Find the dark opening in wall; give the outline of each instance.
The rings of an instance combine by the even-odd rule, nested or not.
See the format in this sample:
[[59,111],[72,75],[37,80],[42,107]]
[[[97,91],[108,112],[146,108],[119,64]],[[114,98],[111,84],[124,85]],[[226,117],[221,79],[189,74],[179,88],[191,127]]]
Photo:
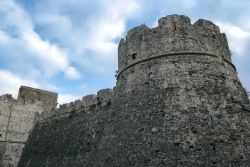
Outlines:
[[176,22],[173,22],[173,31],[177,31],[177,29]]
[[137,53],[134,53],[130,56],[132,56],[132,60],[135,60],[136,58]]
[[0,137],[2,137],[2,134],[0,134]]

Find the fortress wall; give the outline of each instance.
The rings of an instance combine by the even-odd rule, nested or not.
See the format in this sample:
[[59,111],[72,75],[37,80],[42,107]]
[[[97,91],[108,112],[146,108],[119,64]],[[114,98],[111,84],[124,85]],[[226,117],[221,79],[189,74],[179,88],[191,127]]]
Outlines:
[[[150,91],[153,89],[160,89],[164,91],[170,89],[173,87],[180,91],[181,89],[185,89],[189,90],[193,87],[203,86],[210,83],[212,88],[213,84],[218,81],[222,85],[216,85],[222,88],[228,93],[228,100],[235,99],[242,102],[242,107],[245,108],[244,106],[250,102],[246,101],[247,97],[247,94],[240,82],[233,66],[223,60],[213,56],[205,55],[201,53],[196,55],[190,54],[183,54],[171,56],[165,56],[138,63],[130,67],[123,72],[118,79],[115,94],[115,99],[126,95],[127,94],[134,94],[138,91],[146,89]],[[155,80],[155,83],[150,83],[151,78]],[[185,97],[187,91],[183,91],[183,97]],[[186,105],[184,102],[178,105]],[[190,102],[189,105],[193,103]],[[188,86],[188,88],[184,87]]]
[[98,148],[103,132],[107,117],[110,117],[110,108],[113,98],[113,93],[112,89],[102,89],[95,94],[84,96],[81,100],[61,105],[55,111],[41,113],[36,119],[36,124],[29,139],[21,158],[19,166],[26,166],[28,164],[32,166],[38,166],[42,164],[45,164],[49,166],[72,166],[76,165],[81,166],[87,165],[88,166],[95,162],[93,157]]
[[[57,112],[50,112],[58,114],[37,122],[30,137],[18,166],[46,166],[51,167],[58,166],[62,167],[73,166],[144,166],[148,165],[157,166],[173,166],[182,165],[199,166],[204,165],[208,166],[217,165],[226,166],[230,164],[235,166],[248,164],[250,137],[250,133],[247,129],[250,122],[249,115],[250,110],[248,101],[244,98],[245,93],[239,84],[238,79],[233,68],[222,60],[220,61],[215,57],[203,55],[178,55],[180,56],[164,57],[138,64],[123,72],[124,80],[118,79],[114,98],[110,91],[101,91],[95,95],[89,95],[68,105],[62,105]],[[97,102],[105,97],[112,98],[112,103],[103,103]],[[85,108],[76,109],[79,104],[85,104]],[[68,106],[67,109],[62,110],[62,106]],[[244,137],[238,137],[244,132]],[[67,112],[65,115],[59,112]],[[100,92],[103,96],[101,99]]]
[[[152,166],[221,166],[247,166],[249,163],[250,151],[249,147],[250,141],[249,122],[250,124],[250,103],[232,67],[223,61],[218,61],[217,58],[200,54],[202,55],[183,55],[168,57],[164,57],[137,64],[124,72],[118,79],[115,94],[114,108],[119,111],[111,124],[116,125],[112,133],[113,136],[119,136],[104,147],[107,149],[120,143],[121,147],[116,147],[112,153],[121,153],[120,157],[114,157],[107,166],[113,164],[126,165],[132,164],[136,166],[145,166],[149,164]],[[110,154],[109,151],[102,150],[103,155]],[[131,157],[141,157],[136,160]],[[102,159],[97,161],[104,161],[105,157]],[[130,136],[129,140],[126,136]]]
[[21,155],[22,151],[22,150],[29,135],[33,127],[36,115],[36,111],[42,111],[42,109],[41,108],[34,105],[27,104],[25,105],[22,104],[17,101],[13,101],[11,105],[10,103],[9,110],[9,114],[7,119],[5,118],[7,120],[7,124],[5,134],[5,138],[0,142],[3,143],[3,144],[1,164],[3,167],[8,167],[8,166],[12,167],[16,166]]
[[0,97],[0,119],[4,121],[0,122],[1,130],[0,151],[0,167],[13,167],[17,166],[17,164],[29,135],[34,125],[35,120],[37,115],[42,112],[55,107],[57,99],[57,94],[37,89],[21,86],[19,92],[18,99],[16,100],[11,97],[11,95],[5,95]]
[[47,112],[43,112],[37,117],[37,121],[39,122],[43,122],[55,119],[61,119],[70,115],[72,113],[70,112],[80,111],[83,109],[88,109],[91,107],[105,105],[107,105],[107,103],[111,103],[111,102],[113,99],[113,90],[108,88],[107,89],[103,89],[97,92],[97,95],[93,94],[84,96],[81,100],[77,100],[73,102],[60,105],[59,108],[58,108],[51,112],[52,111]]
[[209,21],[201,19],[196,22],[192,25],[188,17],[184,16],[171,15],[160,19],[158,22],[158,27],[150,29],[146,25],[142,25],[129,30],[126,39],[122,39],[119,44],[118,57],[119,72],[126,67],[131,64],[141,60],[159,55],[166,54],[176,53],[181,52],[191,52],[208,53],[216,55],[220,58],[231,62],[230,54],[227,43],[226,38],[224,33],[220,33],[219,27]]
[[1,160],[3,159],[5,151],[5,142],[7,135],[8,124],[10,116],[10,109],[11,103],[13,99],[11,95],[5,94],[7,95],[0,96],[0,166],[1,164]]
[[[140,78],[142,77],[149,78],[138,73],[141,71],[140,64],[146,64],[149,70],[153,64],[147,63],[155,60],[156,59],[163,60],[168,66],[167,70],[172,82],[179,77],[173,77],[171,73],[172,68],[176,61],[184,59],[187,62],[195,64],[191,68],[197,68],[195,65],[204,63],[213,66],[217,64],[222,73],[227,73],[227,75],[238,79],[236,74],[236,70],[234,66],[231,62],[231,57],[227,42],[226,36],[224,33],[220,33],[219,27],[209,21],[202,19],[200,19],[192,25],[190,20],[188,17],[180,15],[169,15],[171,16],[164,17],[158,20],[158,27],[151,29],[144,25],[139,26],[129,30],[125,41],[123,38],[120,42],[118,50],[118,67],[119,69],[117,77],[117,89],[120,94],[134,90],[143,88],[143,83]],[[151,76],[156,77],[157,74],[152,72]],[[184,68],[181,64],[180,67]]]
[[19,159],[21,156],[23,149],[25,145],[22,141],[22,143],[18,143],[14,142],[15,143],[10,143],[6,144],[4,150],[3,161],[1,165],[4,167],[16,167],[18,163]]
[[[81,102],[77,101],[68,106],[69,109],[63,108],[63,111],[58,110],[53,112],[54,115],[39,120],[36,124],[25,148],[18,166],[22,167],[27,165],[30,166],[39,166],[43,165],[48,166],[58,166],[62,167],[75,166],[91,166],[95,161],[95,155],[99,147],[105,127],[104,125],[108,117],[111,117],[110,112],[110,107],[111,103],[107,97],[106,91],[102,91],[98,93],[100,96],[85,96]],[[74,107],[79,103],[85,104],[85,107],[81,107],[77,109]],[[104,101],[93,100],[98,98],[102,100],[102,96],[106,100]]]
[[19,90],[18,99],[22,104],[27,104],[27,103],[31,104],[35,104],[40,106],[43,110],[39,112],[47,111],[50,111],[56,108],[58,95],[57,93],[47,91],[39,89],[27,87],[25,86],[21,86]]
[[62,105],[52,113],[42,113],[29,138],[18,166],[23,167],[41,166],[52,167],[58,166],[62,167],[71,166],[81,167],[96,166],[208,166],[247,166],[250,162],[250,102],[237,76],[235,68],[231,63],[230,56],[225,35],[220,33],[217,26],[207,20],[200,20],[192,25],[186,16],[171,15],[159,20],[159,26],[151,29],[143,25],[129,31],[126,39],[121,40],[119,47],[119,69],[114,94],[110,91],[101,91],[95,95],[90,95],[69,104]]
[[7,95],[0,96],[0,140],[2,141],[6,139],[6,135],[8,123],[10,115],[10,107],[12,103],[13,98],[12,97],[12,96],[7,94]]
[[[116,111],[123,111],[117,113],[116,118],[112,119],[111,124],[117,125],[111,134],[118,137],[106,145],[106,150],[112,145],[120,145],[112,153],[121,153],[123,158],[113,157],[111,164],[129,164],[128,160],[137,166],[145,166],[149,164],[153,166],[176,166],[180,165],[197,166],[203,165],[208,166],[222,165],[244,166],[250,163],[249,139],[250,135],[248,131],[250,120],[250,103],[246,92],[238,79],[235,67],[231,63],[230,53],[225,34],[219,32],[219,28],[209,21],[199,20],[191,26],[190,20],[178,15],[176,22],[176,32],[173,32],[173,15],[159,20],[159,26],[151,29],[143,25],[129,31],[126,40],[121,40],[119,48],[119,69],[114,97],[114,107]],[[127,55],[136,51],[135,60]],[[103,155],[111,153],[104,149],[100,151]],[[166,56],[156,56],[173,52]],[[126,153],[122,150],[134,150]],[[141,158],[133,160],[133,156]],[[131,136],[128,142],[126,136]],[[138,139],[141,135],[144,139]],[[179,28],[177,22],[181,23]],[[104,161],[104,158],[98,161]]]
[[[208,86],[209,83],[212,89],[213,83],[220,84],[215,86],[225,89],[222,91],[228,92],[228,97],[230,94],[230,98],[238,98],[238,100],[247,104],[247,101],[244,100],[247,96],[246,92],[242,86],[235,72],[234,68],[230,65],[221,60],[218,60],[218,58],[205,55],[193,55],[179,55],[155,59],[137,64],[123,72],[117,82],[115,94],[115,99],[126,95],[127,94],[134,94],[138,91],[145,90],[152,91],[152,89],[160,89],[164,91],[170,89],[175,88],[179,91],[183,92],[183,97],[187,96],[186,95],[186,90],[192,89],[194,87],[204,87],[204,85]],[[184,102],[178,105],[186,105]],[[154,79],[153,83],[149,82]],[[189,105],[193,104],[189,101]]]

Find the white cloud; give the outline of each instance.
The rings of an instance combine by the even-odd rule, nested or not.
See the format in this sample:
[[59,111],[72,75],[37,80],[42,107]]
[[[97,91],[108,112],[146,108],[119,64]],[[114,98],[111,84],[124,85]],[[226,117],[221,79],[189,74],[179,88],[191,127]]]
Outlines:
[[[18,91],[21,85],[37,88],[40,88],[48,90],[53,90],[59,89],[53,85],[50,84],[42,86],[39,84],[31,80],[27,80],[9,71],[5,70],[0,70],[0,84],[1,86],[0,91],[0,95],[5,94],[12,94],[14,98],[17,98],[18,95]],[[67,94],[59,94],[58,99],[58,103],[61,104],[72,102],[76,100],[81,98],[80,96],[76,96]]]
[[29,31],[23,31],[22,34],[23,41],[27,44],[27,48],[31,51],[32,55],[40,59],[42,62],[46,67],[47,71],[53,73],[59,70],[67,69],[65,68],[68,66],[69,62],[65,53],[59,48],[54,45],[49,43],[50,42],[44,41],[42,40],[39,35],[32,30],[27,30]]
[[90,39],[86,44],[86,48],[91,49],[95,51],[100,54],[101,53],[104,55],[116,55],[117,49],[117,44],[113,40],[117,38],[122,36],[125,30],[126,19],[133,16],[134,14],[140,10],[140,7],[138,3],[134,0],[127,0],[125,6],[123,0],[116,0],[111,3],[107,3],[106,10],[104,11],[106,11],[100,19],[92,30],[91,34],[93,34],[88,38]]
[[189,6],[190,7],[194,7],[197,3],[197,1],[195,0],[184,0],[185,5]]
[[11,0],[1,0],[0,3],[0,11],[3,16],[1,19],[1,23],[0,27],[4,27],[8,26],[20,29],[21,30],[29,29],[33,28],[33,25],[28,14],[18,5],[17,5],[15,1]]
[[[91,23],[92,28],[89,30],[87,38],[83,43],[83,47],[82,54],[80,65],[92,73],[105,75],[109,74],[114,73],[117,66],[116,58],[117,54],[118,44],[116,40],[124,35],[126,28],[126,22],[129,18],[133,17],[140,11],[140,7],[139,3],[135,0],[127,0],[125,6],[123,0],[116,0],[111,3],[107,0],[104,1],[105,6],[103,6],[104,9],[101,17],[94,21],[94,27]],[[90,58],[83,52],[88,51],[92,53]]]
[[58,104],[60,104],[69,103],[81,98],[82,97],[67,94],[59,94],[58,97]]
[[[250,29],[250,21],[245,21],[248,20],[249,20],[249,18],[245,18],[243,21],[243,24],[244,28],[248,29],[249,31]],[[245,20],[245,19],[246,19],[247,20]]]
[[[123,0],[114,0],[111,4],[109,0],[97,0],[93,3],[89,1],[82,2],[76,1],[72,2],[66,1],[57,1],[52,3],[46,0],[42,2],[36,1],[30,3],[35,8],[22,8],[27,4],[24,2],[17,2],[13,0],[3,1],[0,0],[0,50],[3,60],[5,60],[4,65],[10,71],[12,71],[12,78],[19,78],[20,81],[16,83],[15,87],[8,85],[4,88],[7,92],[14,93],[14,89],[20,86],[20,82],[29,81],[33,83],[38,83],[41,85],[32,85],[36,87],[48,88],[60,92],[60,88],[48,82],[55,76],[61,78],[60,74],[63,73],[67,79],[82,79],[81,72],[84,70],[87,74],[104,75],[110,74],[115,71],[117,63],[116,61],[117,49],[117,39],[124,35],[126,28],[126,23],[128,19],[134,17],[141,8],[137,0],[127,0],[125,5]],[[87,8],[90,4],[96,13],[83,12],[82,8]],[[69,99],[74,96],[63,96]],[[75,66],[71,66],[74,62]],[[25,80],[22,78],[30,78]]]
[[151,28],[159,27],[158,26],[158,19],[154,21],[150,27]]
[[169,2],[170,2],[176,5],[178,5],[178,8],[183,7],[184,9],[187,8],[188,9],[193,7],[197,5],[197,0],[177,0],[179,1],[175,0],[168,0],[170,1],[163,1],[168,3]]
[[[33,22],[29,15],[23,10],[23,8],[13,1],[11,0],[9,1],[0,1],[0,10],[3,14],[2,20],[2,25],[0,25],[0,42],[0,46],[6,45],[5,50],[9,50],[13,50],[13,48],[17,50],[24,50],[24,53],[19,53],[19,57],[15,54],[7,55],[7,57],[13,56],[16,60],[20,59],[30,61],[37,69],[30,69],[25,71],[33,71],[38,70],[46,77],[50,77],[57,73],[61,71],[65,73],[67,77],[69,72],[70,66],[70,61],[68,57],[67,50],[63,48],[61,48],[54,44],[41,38],[40,34],[34,31],[34,27]],[[69,79],[74,78],[72,79],[80,78],[76,70],[74,70],[74,75],[70,75]],[[62,17],[60,18],[61,24],[67,23],[70,24],[67,20]],[[14,27],[12,31],[8,30],[9,27]],[[23,66],[24,69],[32,67],[30,66]],[[72,32],[66,32],[67,35]],[[9,31],[3,31],[1,29],[7,30]],[[8,45],[5,44],[9,41]],[[14,52],[10,51],[8,52]]]
[[7,43],[7,42],[9,39],[8,35],[3,31],[0,30],[0,44],[4,44]]
[[7,94],[5,93],[12,94],[16,99],[17,97],[18,91],[20,86],[23,85],[38,88],[40,88],[40,86],[39,84],[35,82],[30,80],[26,80],[15,74],[9,71],[5,70],[0,70],[0,86],[1,84],[0,94]]
[[[14,98],[17,98],[18,94],[18,91],[21,85],[37,88],[49,90],[53,90],[54,91],[58,89],[58,88],[51,84],[43,85],[43,86],[31,80],[27,80],[9,71],[5,70],[0,70],[0,86],[1,84],[0,91],[0,95],[5,94],[12,94]],[[58,104],[62,104],[72,102],[76,100],[81,98],[80,96],[76,96],[68,94],[59,94],[58,99]]]
[[248,31],[238,26],[234,25],[230,23],[220,22],[216,22],[216,23],[220,28],[223,32],[225,32],[228,38],[229,45],[232,50],[233,54],[235,54],[234,53],[238,55],[243,56],[247,48],[247,44],[250,38],[250,31]]
[[69,67],[67,68],[65,74],[66,72],[66,76],[70,79],[77,79],[81,78],[81,74],[75,69],[77,68],[75,68],[71,66],[72,67]]
[[[54,13],[41,13],[36,15],[36,19],[35,22],[39,24],[49,25],[53,25],[52,26],[56,23],[58,24],[59,22],[62,26],[63,25],[62,29],[67,29],[69,30],[72,26],[72,24],[68,17],[65,15],[61,15]],[[52,27],[47,27],[50,28]]]

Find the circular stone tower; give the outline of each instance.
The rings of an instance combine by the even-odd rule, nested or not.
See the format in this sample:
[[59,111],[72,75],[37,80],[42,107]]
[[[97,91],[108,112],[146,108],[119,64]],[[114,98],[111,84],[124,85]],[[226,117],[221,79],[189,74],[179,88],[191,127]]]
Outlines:
[[117,82],[111,114],[104,128],[104,133],[99,146],[96,158],[97,165],[108,166],[148,166],[153,167],[178,166],[248,166],[250,162],[250,103],[246,93],[238,78],[235,67],[232,63],[227,41],[225,34],[220,32],[219,27],[209,21],[201,19],[192,24],[188,17],[180,15],[170,15],[159,20],[157,28],[148,28],[145,24],[132,29],[128,32],[126,39],[122,39],[119,45]]

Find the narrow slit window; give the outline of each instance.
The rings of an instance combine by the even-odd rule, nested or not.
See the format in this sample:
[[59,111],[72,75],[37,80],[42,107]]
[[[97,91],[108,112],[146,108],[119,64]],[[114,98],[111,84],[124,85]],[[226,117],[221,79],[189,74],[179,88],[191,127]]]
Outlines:
[[137,53],[134,53],[130,56],[132,56],[132,60],[135,60],[136,58]]
[[173,22],[173,27],[174,31],[178,31],[177,30],[176,22]]

